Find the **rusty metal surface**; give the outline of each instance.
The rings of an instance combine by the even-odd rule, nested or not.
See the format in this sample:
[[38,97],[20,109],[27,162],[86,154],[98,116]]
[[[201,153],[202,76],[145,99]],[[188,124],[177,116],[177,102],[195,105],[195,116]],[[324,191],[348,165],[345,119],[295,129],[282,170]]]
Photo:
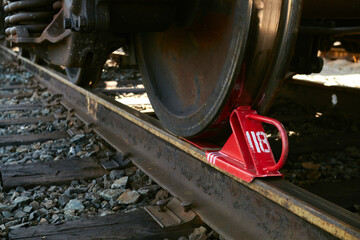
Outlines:
[[158,116],[167,128],[178,135],[190,137],[194,135],[210,124],[225,100],[232,86],[245,51],[245,47],[249,29],[252,5],[252,1],[242,0],[212,0],[210,1],[199,1],[200,6],[194,21],[187,27],[175,25],[165,32],[155,33],[143,33],[138,36],[137,42],[139,65],[142,71],[145,86],[151,102]]
[[131,158],[135,164],[166,189],[183,201],[194,201],[193,210],[210,226],[227,239],[281,239],[336,239],[336,237],[343,239],[360,239],[360,218],[354,214],[286,182],[276,179],[268,181],[256,180],[251,184],[235,179],[207,164],[205,158],[205,153],[168,133],[163,129],[158,121],[152,119],[98,94],[91,93],[71,84],[51,71],[36,66],[26,59],[21,58],[26,68],[30,68],[43,79],[42,83],[48,85],[50,89],[62,92],[67,103],[72,105],[76,114],[87,122],[94,124],[94,130],[120,151],[132,153]]

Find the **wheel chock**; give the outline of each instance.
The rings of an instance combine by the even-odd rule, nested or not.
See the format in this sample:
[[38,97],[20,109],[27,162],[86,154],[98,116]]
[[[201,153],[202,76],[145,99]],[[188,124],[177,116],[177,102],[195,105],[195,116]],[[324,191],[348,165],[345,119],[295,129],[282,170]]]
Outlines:
[[[204,144],[194,144],[206,150],[207,162],[247,182],[250,182],[257,177],[282,176],[279,170],[285,163],[288,153],[289,148],[287,135],[286,131],[281,123],[274,119],[258,115],[256,111],[251,109],[251,107],[239,107],[234,110],[230,117],[230,124],[233,132],[222,148],[218,151],[211,150],[211,147]],[[282,144],[282,152],[279,160],[276,164],[269,142],[263,128],[262,123],[274,125],[280,132]]]

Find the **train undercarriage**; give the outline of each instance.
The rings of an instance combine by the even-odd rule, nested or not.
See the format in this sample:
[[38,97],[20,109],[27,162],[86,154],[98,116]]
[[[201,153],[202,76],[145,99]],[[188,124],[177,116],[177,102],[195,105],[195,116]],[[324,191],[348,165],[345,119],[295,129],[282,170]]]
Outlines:
[[335,42],[340,42],[347,51],[360,53],[360,4],[356,1],[320,0],[315,2],[308,0],[198,0],[191,1],[163,0],[20,0],[18,1],[2,1],[3,7],[0,12],[0,41],[20,46],[34,56],[65,67],[70,81],[84,87],[93,87],[99,81],[103,65],[111,52],[122,47],[133,62],[139,65],[147,93],[158,117],[167,129],[176,135],[188,138],[201,137],[220,134],[229,127],[228,120],[231,113],[237,106],[251,106],[262,114],[266,113],[284,79],[294,73],[312,73],[321,71],[323,62],[319,55],[319,51],[327,52]]

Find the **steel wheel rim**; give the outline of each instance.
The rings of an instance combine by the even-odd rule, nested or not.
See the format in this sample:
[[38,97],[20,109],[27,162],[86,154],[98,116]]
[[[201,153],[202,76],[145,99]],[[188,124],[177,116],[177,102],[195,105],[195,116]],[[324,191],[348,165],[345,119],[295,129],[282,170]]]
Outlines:
[[[171,103],[159,100],[166,91],[166,89],[158,89],[162,80],[166,86],[166,79],[160,79],[160,82],[153,83],[155,79],[153,76],[154,67],[149,65],[149,59],[146,52],[157,44],[149,44],[148,40],[144,40],[146,34],[140,35],[137,39],[137,44],[141,69],[144,77],[144,83],[151,101],[156,113],[165,126],[177,135],[189,137],[195,135],[204,128],[211,124],[207,119],[213,119],[219,111],[219,106],[216,106],[215,102],[224,102],[237,74],[239,66],[239,58],[244,54],[247,33],[249,24],[249,17],[242,18],[244,15],[249,16],[251,12],[251,2],[245,1],[226,1],[232,6],[223,6],[224,1],[218,0],[212,1],[212,6],[219,4],[225,8],[218,11],[213,9],[208,10],[210,13],[205,12],[199,19],[204,23],[195,23],[194,29],[178,29],[175,27],[169,31],[180,31],[180,35],[176,35],[172,40],[172,32],[160,33],[156,33],[158,39],[164,37],[167,42],[173,41],[174,49],[165,49],[179,55],[180,60],[185,67],[177,71],[186,73],[186,68],[191,67],[196,68],[196,64],[205,61],[206,57],[218,57],[221,51],[227,52],[221,56],[221,60],[215,61],[211,66],[201,65],[202,70],[195,72],[183,86],[181,92],[186,93],[189,86],[197,89],[197,92],[210,89],[203,87],[208,84],[204,81],[211,79],[212,89],[217,89],[216,92],[211,91],[198,94],[194,91],[190,92],[180,99],[180,103]],[[186,35],[188,36],[182,38],[184,48],[190,47],[190,51],[198,51],[201,53],[194,56],[190,63],[187,62],[186,56],[181,56],[182,53],[177,53],[176,44],[177,38]],[[217,30],[220,25],[216,26],[221,18],[226,26],[221,33],[214,31],[210,31],[206,32],[207,25],[213,24],[213,29]],[[205,73],[207,68],[216,68],[219,76],[211,78],[211,73]],[[197,115],[199,120],[195,122],[189,121],[191,115]],[[234,21],[242,21],[242,26],[236,26],[231,23]],[[150,61],[156,62],[164,61],[161,56]],[[198,83],[194,80],[196,73],[201,73]],[[176,89],[172,85],[172,91],[169,96],[176,95]],[[190,37],[194,37],[195,45],[191,42],[186,42]],[[212,103],[207,103],[208,95],[214,99]],[[230,16],[222,13],[221,10],[227,11],[231,11]],[[242,2],[242,8],[235,7],[238,2]],[[222,70],[223,64],[227,64],[227,71]],[[192,101],[197,102],[192,110],[191,108]],[[207,36],[202,36],[199,32],[209,33]],[[207,40],[216,38],[218,40],[211,42]],[[221,42],[221,50],[218,49],[219,42]],[[221,40],[225,34],[227,40]],[[165,69],[163,73],[169,72],[169,69]],[[172,61],[167,57],[166,62]],[[210,51],[213,54],[205,54]],[[154,33],[150,33],[146,36],[152,35]],[[199,46],[199,50],[195,49],[197,46]]]
[[[263,112],[267,109],[274,92],[280,84],[286,68],[286,63],[289,59],[292,45],[295,39],[297,26],[301,5],[300,0],[289,0],[255,1],[241,1],[226,1],[236,13],[231,15],[233,21],[237,21],[237,25],[232,27],[231,40],[226,43],[222,42],[219,46],[223,47],[227,44],[233,52],[223,60],[223,72],[215,71],[220,80],[207,85],[204,83],[199,85],[205,88],[207,86],[215,91],[205,96],[203,101],[192,111],[188,111],[180,105],[190,98],[189,102],[197,100],[191,96],[195,95],[192,90],[195,80],[188,81],[169,77],[170,68],[163,67],[167,65],[174,65],[171,59],[167,56],[179,49],[186,52],[188,45],[177,45],[174,49],[166,48],[165,40],[169,41],[165,34],[173,34],[171,29],[164,33],[149,33],[138,35],[137,40],[137,51],[145,86],[152,104],[158,117],[167,128],[176,135],[187,137],[202,136],[212,131],[217,133],[228,126],[227,120],[232,110],[239,105],[251,105]],[[188,94],[184,87],[181,91],[176,90],[180,83],[190,86]],[[266,55],[260,56],[263,50],[271,51]],[[163,54],[156,55],[155,51],[165,50]],[[212,62],[204,60],[209,66],[212,70]],[[155,64],[159,64],[164,70],[158,70]],[[224,4],[225,1],[214,1],[212,3]],[[279,61],[284,64],[280,67],[275,61]],[[289,31],[289,26],[295,27],[293,31]],[[179,103],[170,103],[178,99]],[[184,93],[180,98],[178,92]],[[278,35],[287,33],[285,37]],[[230,24],[226,22],[225,29]],[[212,29],[209,23],[206,27]],[[189,63],[196,65],[196,61]],[[259,74],[256,69],[261,69]],[[263,81],[264,77],[269,81]],[[273,71],[274,66],[278,68]],[[254,45],[256,49],[251,49]]]

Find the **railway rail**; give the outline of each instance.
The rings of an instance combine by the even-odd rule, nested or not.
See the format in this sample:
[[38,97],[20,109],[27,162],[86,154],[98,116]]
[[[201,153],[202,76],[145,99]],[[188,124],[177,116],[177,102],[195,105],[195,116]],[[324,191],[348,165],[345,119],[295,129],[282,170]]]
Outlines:
[[182,139],[176,137],[164,130],[159,121],[149,116],[140,113],[111,99],[104,95],[91,90],[86,90],[70,83],[62,76],[51,70],[35,64],[27,59],[20,57],[7,48],[1,47],[1,55],[13,61],[18,61],[22,67],[35,74],[41,85],[48,88],[55,94],[61,94],[61,103],[69,109],[90,128],[119,152],[131,152],[130,159],[139,168],[174,196],[183,202],[187,202],[203,221],[226,239],[237,239],[241,236],[246,239],[360,239],[360,217],[338,206],[292,184],[276,178],[263,180],[257,179],[250,184],[232,176],[208,163],[205,152]]

